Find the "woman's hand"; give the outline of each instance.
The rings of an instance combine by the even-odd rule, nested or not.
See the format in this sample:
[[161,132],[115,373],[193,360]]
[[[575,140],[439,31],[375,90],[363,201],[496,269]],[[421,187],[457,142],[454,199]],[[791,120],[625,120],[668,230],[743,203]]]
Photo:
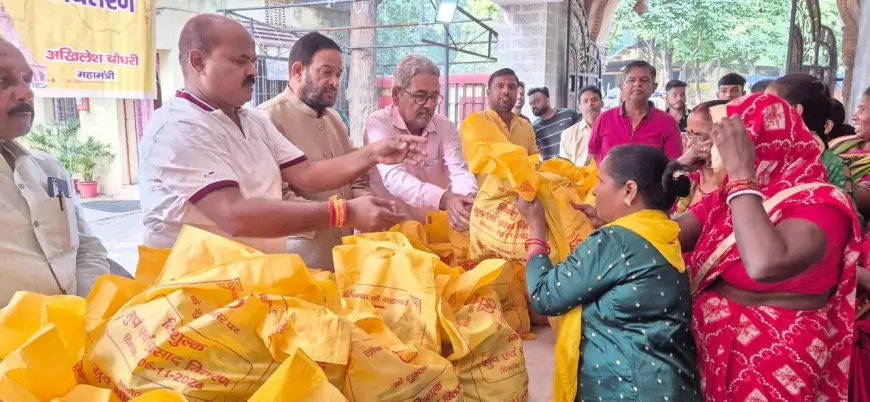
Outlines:
[[539,199],[537,197],[531,202],[526,201],[519,197],[517,197],[516,205],[518,210],[524,217],[530,227],[537,224],[546,224],[544,209]]
[[590,205],[581,203],[572,203],[572,206],[576,209],[582,212],[589,218],[592,225],[595,230],[606,224],[598,215],[596,208]]
[[713,143],[717,146],[726,170],[728,176],[730,180],[741,179],[755,180],[755,149],[753,144],[749,138],[746,128],[740,116],[734,115],[713,125],[711,136]]
[[711,157],[710,150],[711,152],[712,141],[709,137],[703,138],[696,136],[691,136],[687,145],[687,148],[684,154],[678,158],[678,162],[691,171],[694,171],[706,166]]
[[548,229],[543,206],[538,197],[531,202],[528,202],[517,196],[517,209],[523,216],[529,228],[529,239],[537,239],[546,241]]

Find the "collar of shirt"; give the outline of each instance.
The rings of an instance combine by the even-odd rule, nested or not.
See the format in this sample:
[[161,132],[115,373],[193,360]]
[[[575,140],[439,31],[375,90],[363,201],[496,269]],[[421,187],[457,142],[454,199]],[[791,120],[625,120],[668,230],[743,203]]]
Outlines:
[[[389,111],[391,118],[391,122],[394,127],[405,132],[410,133],[404,120],[396,106],[391,104],[389,107]],[[434,115],[428,123],[424,130],[422,134],[424,136],[437,132],[436,126],[434,120]]]
[[314,109],[302,101],[293,91],[288,85],[285,89],[279,96],[287,99],[288,103],[292,106],[298,110],[311,117],[316,118],[322,118],[327,112],[326,107],[319,111]]
[[[681,118],[687,118],[688,116],[691,112],[692,111],[687,108],[684,108]],[[670,107],[666,107],[665,112],[669,114],[670,116]]]
[[18,158],[25,157],[30,155],[30,151],[28,150],[16,140],[9,140],[5,141],[0,141],[0,150],[6,150],[12,156],[17,159]]
[[512,113],[511,121],[509,126],[504,124],[504,122],[496,111],[488,107],[483,111],[488,117],[490,119],[501,123],[502,127],[506,129],[508,133],[512,132],[518,122],[522,118],[519,115]]
[[582,129],[591,129],[591,125],[586,121],[586,119],[581,116],[580,120],[575,124]]
[[[210,113],[217,113],[223,115],[222,111],[212,106],[200,98],[184,89],[176,90],[176,97],[184,99],[206,111]],[[244,107],[240,107],[235,109],[241,118],[246,113],[246,109]]]
[[[653,110],[655,107],[654,103],[652,101],[648,101],[648,108],[647,113],[643,116],[642,120],[647,118],[651,115]],[[625,117],[627,113],[626,104],[626,102],[622,102],[619,109],[619,115]]]

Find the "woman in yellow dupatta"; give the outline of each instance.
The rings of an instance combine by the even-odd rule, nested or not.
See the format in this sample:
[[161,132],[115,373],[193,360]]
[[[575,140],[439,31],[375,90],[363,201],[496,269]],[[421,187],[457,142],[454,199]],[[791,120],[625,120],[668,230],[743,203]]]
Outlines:
[[582,306],[582,338],[577,334],[578,326],[563,325],[579,311],[574,310],[560,326],[556,350],[557,367],[554,382],[554,401],[629,401],[648,400],[650,396],[666,401],[701,401],[700,384],[695,362],[695,347],[691,332],[691,302],[688,279],[679,244],[679,226],[667,217],[676,199],[688,194],[689,178],[668,168],[668,159],[662,151],[643,145],[626,145],[612,149],[601,164],[596,192],[598,216],[610,223],[592,233],[587,240],[578,245],[565,262],[555,265],[550,261],[546,241],[547,227],[541,202],[517,200],[519,210],[526,218],[530,231],[527,247],[529,254],[526,273],[532,309],[544,315],[559,316]]

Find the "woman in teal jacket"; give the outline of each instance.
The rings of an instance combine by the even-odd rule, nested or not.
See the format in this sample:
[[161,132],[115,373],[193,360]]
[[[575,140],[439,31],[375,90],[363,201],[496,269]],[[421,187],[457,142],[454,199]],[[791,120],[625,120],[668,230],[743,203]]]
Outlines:
[[[691,331],[691,303],[688,277],[678,241],[679,227],[668,215],[678,197],[688,195],[689,179],[670,164],[662,151],[646,145],[624,145],[611,150],[600,166],[599,183],[595,189],[598,216],[608,223],[593,232],[563,263],[552,264],[546,243],[547,225],[541,203],[518,200],[518,206],[530,228],[526,274],[532,309],[546,316],[562,316],[556,350],[557,372],[554,400],[599,401],[672,401],[689,402],[702,400],[695,358],[695,345]],[[572,356],[576,358],[579,350],[579,362],[565,362]],[[566,370],[577,370],[580,374],[560,372],[560,368]],[[575,336],[578,326],[583,337]]]

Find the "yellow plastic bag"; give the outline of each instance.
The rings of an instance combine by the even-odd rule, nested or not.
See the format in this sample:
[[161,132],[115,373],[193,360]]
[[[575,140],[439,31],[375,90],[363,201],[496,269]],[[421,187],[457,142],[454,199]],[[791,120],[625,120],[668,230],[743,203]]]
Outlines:
[[[243,400],[249,398],[294,350],[301,349],[318,362],[342,368],[349,358],[351,324],[324,306],[338,298],[312,278],[299,257],[294,255],[263,255],[251,252],[243,246],[188,226],[183,231],[158,280],[159,284],[135,296],[108,322],[104,333],[84,362],[84,372],[89,384],[115,389],[122,398],[136,397],[147,391],[169,388],[195,399]],[[335,376],[343,382],[343,372]]]
[[135,274],[135,279],[148,286],[154,284],[159,276],[172,249],[155,249],[143,246],[138,246],[139,258]]
[[442,296],[451,312],[440,316],[440,321],[454,352],[446,358],[452,362],[458,375],[464,397],[468,401],[523,401],[527,399],[528,379],[520,336],[513,331],[501,313],[498,297],[490,285],[496,281],[509,263],[503,260],[487,260],[448,283]]
[[[86,379],[83,369],[82,355],[90,332],[86,331],[86,322],[93,316],[98,317],[113,306],[101,298],[107,293],[98,291],[99,295],[95,295],[87,301],[75,296],[47,296],[24,292],[18,292],[6,307],[0,310],[0,347],[4,350],[0,364],[0,401],[114,402],[121,401],[112,389],[95,387],[84,383]],[[166,390],[144,394],[133,402],[158,402],[187,401],[178,394]],[[110,288],[105,284],[133,282],[128,279],[111,275],[104,275],[99,278],[95,287]],[[87,318],[84,310],[88,305]],[[27,340],[20,341],[26,335]]]
[[[68,394],[62,397],[53,399],[53,402],[121,402],[121,399],[111,390],[84,384],[79,384],[72,389]],[[187,402],[186,398],[174,391],[168,390],[159,390],[146,393],[138,397],[131,399],[130,402]]]
[[[86,329],[87,339],[85,351],[89,352],[93,347],[94,342],[103,335],[107,323],[128,301],[149,287],[141,280],[135,280],[113,275],[102,275],[97,279],[86,300]],[[80,381],[85,381],[84,377],[80,377]]]
[[[48,296],[22,291],[16,293],[5,308],[0,309],[0,356],[0,360],[4,361],[26,344],[33,341],[35,335],[49,326],[54,326],[57,333],[67,351],[77,360],[81,358],[85,345],[85,315],[86,305],[85,300],[75,296],[60,295],[56,296]],[[49,359],[51,354],[46,355]]]
[[[45,401],[64,396],[77,385],[77,380],[73,370],[81,355],[70,349],[64,338],[63,331],[53,324],[49,324],[40,329],[34,334],[20,347],[8,355],[0,364],[0,399],[12,401]],[[84,320],[82,316],[79,323],[84,326]],[[79,332],[79,337],[85,333],[83,329]]]
[[461,392],[457,374],[446,359],[429,349],[405,342],[390,329],[378,310],[368,300],[346,299],[346,318],[354,322],[355,326],[352,333],[352,347],[344,393],[351,402],[384,401],[445,400],[455,400]]
[[[460,260],[456,254],[467,255],[468,245],[468,236],[451,230],[447,221],[446,212],[427,214],[427,223],[423,226],[417,221],[406,221],[390,230],[405,234],[411,244],[419,250],[428,251],[440,256],[442,261],[449,264],[441,254],[436,251],[440,249],[447,249],[453,266],[459,266],[465,269],[473,269],[477,264],[467,257],[462,259],[462,265],[458,264]],[[491,285],[498,295],[502,312],[512,329],[527,340],[535,338],[530,332],[530,323],[524,275],[517,275],[513,264],[507,263],[499,276]],[[431,243],[432,239],[452,241],[451,243]],[[407,244],[399,240],[397,244]]]
[[[424,229],[428,240],[428,246],[445,261],[448,265],[461,267],[465,269],[472,269],[478,262],[470,258],[470,241],[469,234],[457,232],[450,227],[446,211],[441,211],[433,212],[431,211],[427,213]],[[444,255],[450,256],[448,260],[445,260]]]
[[[547,241],[551,248],[551,257],[558,261],[565,258],[577,244],[587,237],[592,230],[591,224],[585,214],[573,208],[571,203],[583,200],[594,185],[596,172],[590,168],[578,168],[566,160],[552,159],[542,163],[540,172],[535,171],[535,166],[528,160],[524,165],[516,155],[524,152],[519,146],[498,144],[491,147],[492,154],[481,159],[487,159],[486,167],[491,173],[484,181],[473,205],[470,224],[471,257],[475,259],[492,258],[501,258],[524,263],[526,259],[525,242],[528,238],[529,230],[525,221],[516,208],[517,196],[529,201],[537,197],[543,203],[549,230]],[[470,164],[476,168],[482,166],[479,162]]]
[[300,350],[296,348],[290,355],[248,401],[255,402],[341,402],[348,401],[338,389],[331,384],[319,366]]
[[[433,254],[406,246],[408,242],[377,241],[383,236],[376,234],[372,236],[363,234],[344,238],[344,245],[335,247],[333,251],[335,270],[339,289],[344,299],[368,300],[380,310],[387,325],[402,341],[437,352],[440,352],[440,342],[438,338],[434,273],[438,264],[442,264],[439,258]],[[389,233],[393,236],[403,236],[398,233]]]
[[524,273],[524,266],[510,262],[505,260],[500,275],[490,285],[496,293],[501,306],[500,310],[506,321],[514,331],[524,339],[534,339],[534,335],[531,332],[531,327]]

